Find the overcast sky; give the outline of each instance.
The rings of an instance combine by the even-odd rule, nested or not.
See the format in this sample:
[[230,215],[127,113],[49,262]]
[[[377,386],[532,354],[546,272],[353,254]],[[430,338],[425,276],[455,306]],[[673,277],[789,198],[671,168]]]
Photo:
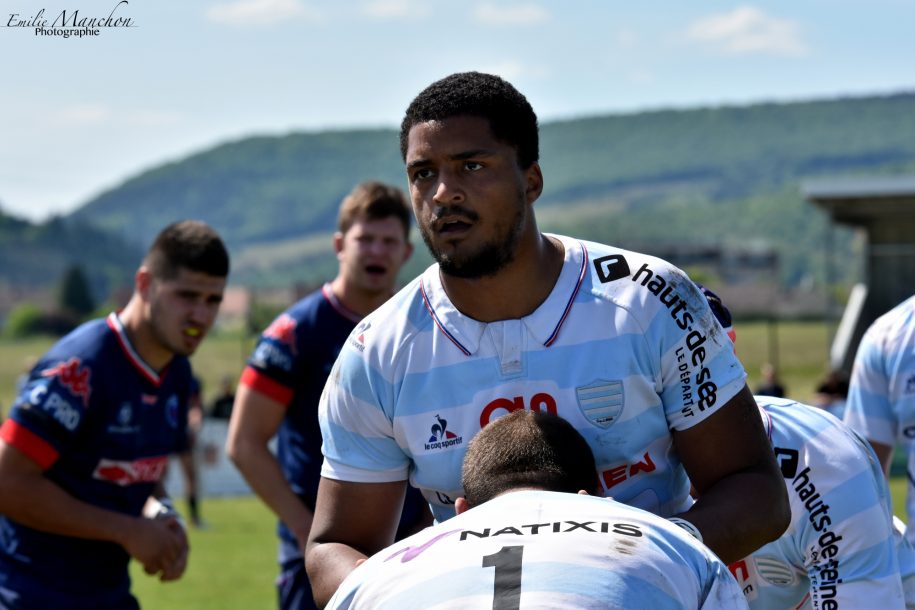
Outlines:
[[[0,205],[4,211],[35,220],[69,211],[142,171],[227,141],[255,134],[372,126],[395,127],[411,98],[428,83],[455,71],[478,70],[501,74],[527,95],[542,121],[588,115],[703,106],[915,91],[915,3],[911,0],[781,0],[759,3],[591,0],[492,2],[479,1],[379,0],[344,2],[301,0],[0,0]],[[45,32],[112,16],[112,23],[83,38],[37,33],[34,25],[46,20]]]

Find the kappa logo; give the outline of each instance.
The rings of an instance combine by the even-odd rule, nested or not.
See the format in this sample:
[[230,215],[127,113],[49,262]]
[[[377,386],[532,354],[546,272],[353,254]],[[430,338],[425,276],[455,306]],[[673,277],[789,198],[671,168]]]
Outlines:
[[618,380],[606,380],[598,379],[585,386],[576,388],[576,396],[579,407],[587,420],[591,423],[602,428],[608,428],[618,420],[623,408],[624,401],[623,384]]
[[272,339],[283,344],[287,345],[290,350],[293,354],[297,353],[295,334],[297,323],[292,317],[285,313],[283,313],[271,323],[263,333],[263,337]]
[[436,421],[431,428],[431,435],[428,441],[424,445],[425,450],[440,449],[460,445],[463,441],[462,437],[455,434],[447,429],[447,421],[436,414],[435,417]]
[[56,377],[59,383],[68,389],[72,395],[81,398],[84,406],[88,408],[91,391],[90,380],[91,372],[89,368],[80,366],[81,362],[79,358],[73,357],[65,363],[61,363],[54,367],[45,370],[41,372],[42,377],[52,378]]
[[630,276],[630,269],[624,257],[620,255],[609,255],[594,260],[594,265],[599,279],[601,283],[607,283]]

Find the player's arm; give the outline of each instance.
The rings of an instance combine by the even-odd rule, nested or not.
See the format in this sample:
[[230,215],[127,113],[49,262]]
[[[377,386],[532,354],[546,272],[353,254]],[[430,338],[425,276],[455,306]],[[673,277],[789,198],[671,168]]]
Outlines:
[[745,387],[712,415],[690,428],[673,432],[675,447],[689,476],[699,495],[699,499],[689,511],[680,516],[697,526],[705,542],[726,564],[738,560],[783,534],[791,519],[785,483],[774,457],[770,443],[763,428],[756,404],[748,388]]
[[239,384],[229,425],[226,452],[257,495],[294,533],[302,550],[308,537],[312,522],[312,513],[291,489],[276,458],[267,445],[279,428],[286,414],[286,405],[244,384]]
[[7,420],[4,424],[3,438],[0,442],[0,512],[9,518],[31,528],[49,533],[80,538],[113,542],[120,545],[143,565],[147,573],[165,575],[174,573],[187,547],[187,540],[182,530],[176,529],[168,522],[136,517],[98,507],[75,498],[43,475],[43,466],[6,440],[11,438],[14,442],[29,435],[28,431]]
[[340,481],[322,477],[319,486],[314,521],[306,550],[306,567],[317,606],[323,608],[345,578],[355,568],[358,561],[366,558],[393,543],[406,488],[406,481],[383,483],[360,483]]

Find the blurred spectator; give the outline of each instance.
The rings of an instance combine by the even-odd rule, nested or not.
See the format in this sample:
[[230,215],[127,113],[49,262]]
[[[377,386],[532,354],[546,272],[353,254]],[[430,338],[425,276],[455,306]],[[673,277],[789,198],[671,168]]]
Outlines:
[[817,386],[814,401],[815,406],[820,407],[838,418],[843,419],[849,387],[849,377],[847,373],[839,370],[833,370],[828,373]]
[[212,401],[209,409],[209,413],[212,418],[227,420],[231,417],[232,408],[235,398],[235,391],[233,383],[233,377],[226,375],[221,380],[219,393]]
[[778,378],[778,374],[776,368],[770,363],[764,363],[761,369],[762,380],[760,385],[756,388],[754,393],[758,395],[763,395],[777,397],[784,397],[786,392],[784,387]]

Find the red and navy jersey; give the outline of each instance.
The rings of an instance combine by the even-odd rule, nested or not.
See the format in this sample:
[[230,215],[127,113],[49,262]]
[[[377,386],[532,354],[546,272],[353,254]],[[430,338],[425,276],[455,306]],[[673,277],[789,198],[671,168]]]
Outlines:
[[[169,455],[187,449],[187,400],[192,382],[188,359],[176,356],[161,373],[150,368],[134,350],[116,314],[84,324],[55,344],[36,364],[0,430],[3,440],[39,464],[48,478],[71,495],[90,504],[138,517],[146,500],[164,473]],[[114,543],[73,538],[38,531],[0,516],[0,572],[5,573],[3,587],[22,593],[34,591],[36,595],[60,595],[60,604],[47,597],[48,607],[71,607],[71,595],[90,596],[82,601],[105,599],[116,590],[129,591],[128,553]]]
[[[277,435],[277,458],[287,481],[293,490],[309,508],[313,511],[323,460],[321,451],[322,439],[318,421],[317,409],[324,386],[342,345],[362,317],[347,309],[334,295],[329,284],[325,284],[322,288],[306,296],[277,317],[262,334],[249,359],[241,378],[241,383],[288,407]],[[293,534],[281,523],[279,529],[280,538],[285,542],[280,561],[299,555],[298,545]],[[416,513],[407,514],[408,507],[425,504],[414,489],[408,497],[402,522],[416,520]]]
[[287,412],[278,432],[277,456],[283,471],[293,490],[313,506],[322,464],[321,437],[317,416],[317,406],[328,375],[345,340],[361,318],[347,309],[334,296],[329,285],[325,284],[323,288],[306,296],[277,317],[262,334],[249,359],[241,378],[241,383],[287,406]]

